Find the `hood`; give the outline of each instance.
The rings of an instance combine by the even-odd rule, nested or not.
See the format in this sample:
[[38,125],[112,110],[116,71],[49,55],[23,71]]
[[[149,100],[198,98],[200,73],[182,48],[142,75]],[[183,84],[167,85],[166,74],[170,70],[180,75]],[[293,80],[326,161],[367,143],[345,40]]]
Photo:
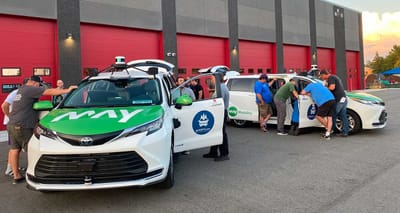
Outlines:
[[376,103],[383,103],[384,101],[380,98],[376,96],[367,93],[357,92],[346,92],[347,97],[354,99],[358,99],[362,100],[369,101]]
[[88,108],[56,109],[48,113],[45,117],[40,120],[40,124],[44,127],[59,133],[75,135],[90,135],[101,134],[118,131],[133,127],[136,127],[159,118],[164,114],[163,109],[159,106],[136,106],[132,107],[99,108]]

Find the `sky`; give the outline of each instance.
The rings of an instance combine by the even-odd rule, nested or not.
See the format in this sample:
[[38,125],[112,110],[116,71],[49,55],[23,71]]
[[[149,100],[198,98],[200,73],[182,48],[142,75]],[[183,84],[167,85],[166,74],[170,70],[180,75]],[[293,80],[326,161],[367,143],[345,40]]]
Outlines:
[[400,45],[400,0],[325,0],[325,1],[357,11],[362,12],[363,22],[363,31],[364,51],[365,63],[373,59],[376,53],[385,57],[394,45]]

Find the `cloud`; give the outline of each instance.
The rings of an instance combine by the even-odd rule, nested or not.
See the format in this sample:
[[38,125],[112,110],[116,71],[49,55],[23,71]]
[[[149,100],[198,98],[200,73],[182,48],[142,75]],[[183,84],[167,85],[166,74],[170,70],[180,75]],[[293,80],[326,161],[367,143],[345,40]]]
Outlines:
[[400,45],[400,12],[386,13],[381,14],[373,12],[363,12],[362,14],[363,18],[364,54],[367,63],[370,59],[371,61],[377,51],[380,56],[386,56],[393,46],[394,45]]

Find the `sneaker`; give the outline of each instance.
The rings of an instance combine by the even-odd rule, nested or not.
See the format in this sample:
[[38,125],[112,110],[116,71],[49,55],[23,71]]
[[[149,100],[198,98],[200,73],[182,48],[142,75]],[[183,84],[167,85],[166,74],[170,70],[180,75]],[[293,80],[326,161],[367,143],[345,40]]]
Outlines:
[[13,172],[11,168],[12,167],[7,167],[6,172],[5,170],[5,175],[8,176],[13,176]]
[[344,137],[348,137],[348,134],[341,133],[337,136]]
[[221,161],[225,161],[230,159],[228,155],[224,155],[222,156],[221,156],[214,158],[214,161],[218,162]]
[[331,136],[329,135],[325,135],[324,134],[323,139],[328,140],[332,139],[331,138]]
[[277,132],[277,135],[284,136],[289,134],[286,132]]

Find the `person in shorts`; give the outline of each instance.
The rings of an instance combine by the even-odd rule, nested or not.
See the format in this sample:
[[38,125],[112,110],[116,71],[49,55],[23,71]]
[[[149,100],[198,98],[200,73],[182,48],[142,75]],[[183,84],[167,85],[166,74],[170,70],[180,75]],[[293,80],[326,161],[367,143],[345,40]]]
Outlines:
[[317,113],[316,117],[321,124],[325,127],[326,131],[323,137],[327,140],[330,140],[330,136],[332,128],[332,117],[334,113],[335,109],[335,99],[332,93],[322,84],[317,82],[318,83],[311,83],[306,86],[301,93],[303,95],[310,95],[315,103],[318,107]]
[[[260,78],[255,82],[254,87],[254,91],[256,95],[256,103],[258,107],[259,117],[260,129],[265,132],[267,132],[267,122],[270,118],[272,114],[272,106],[271,108],[272,100],[272,94],[269,88],[268,80],[268,76],[266,74],[262,74],[258,77]],[[272,84],[273,82],[274,81],[269,82]]]
[[46,95],[50,96],[66,94],[77,88],[77,86],[71,86],[67,89],[46,88],[41,86],[42,81],[39,76],[33,75],[28,79],[26,84],[20,87],[13,102],[13,109],[9,115],[9,121],[7,127],[8,134],[10,139],[10,146],[9,157],[14,176],[13,185],[22,182],[25,178],[20,173],[18,168],[19,164],[19,156],[21,150],[27,151],[27,145],[33,133],[34,128],[39,119],[38,112],[33,109],[33,105],[42,95]]

